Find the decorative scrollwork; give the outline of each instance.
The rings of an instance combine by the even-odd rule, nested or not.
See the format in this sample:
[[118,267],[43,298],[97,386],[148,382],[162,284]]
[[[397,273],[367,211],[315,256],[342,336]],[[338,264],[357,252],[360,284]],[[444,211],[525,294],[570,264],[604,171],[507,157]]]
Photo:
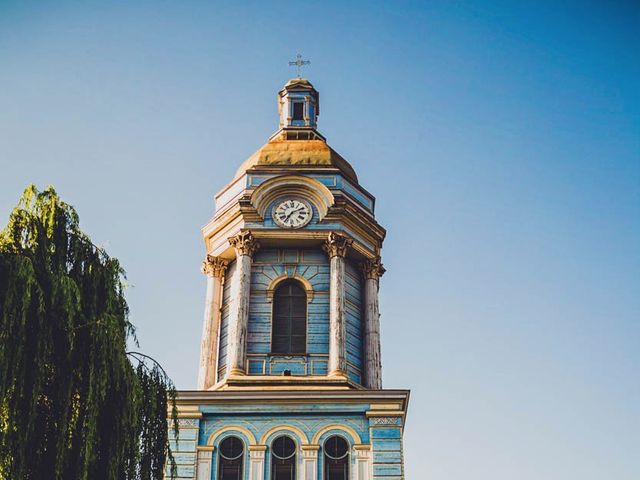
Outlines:
[[233,237],[229,238],[229,242],[234,249],[235,249],[238,256],[246,255],[251,256],[257,251],[260,246],[259,242],[255,238],[250,231],[244,231]]
[[401,420],[397,417],[373,417],[370,419],[370,423],[372,426],[393,425],[399,425],[399,420]]
[[383,265],[379,256],[373,260],[368,260],[362,263],[363,272],[365,279],[378,279],[384,274],[386,270]]
[[352,246],[353,239],[335,232],[331,232],[326,240],[323,245],[323,249],[328,255],[331,258],[338,256],[339,257],[345,257],[347,252],[348,247]]
[[199,424],[199,420],[198,419],[180,418],[182,419],[178,419],[178,426],[181,427],[185,427],[198,428]]
[[228,265],[228,261],[219,257],[212,256],[207,254],[202,264],[202,273],[208,276],[219,277],[223,277],[225,273],[226,269]]

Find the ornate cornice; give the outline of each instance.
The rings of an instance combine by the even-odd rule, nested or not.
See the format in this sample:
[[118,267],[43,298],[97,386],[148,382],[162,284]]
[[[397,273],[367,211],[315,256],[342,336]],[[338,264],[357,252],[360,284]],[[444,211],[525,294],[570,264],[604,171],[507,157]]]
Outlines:
[[363,262],[362,265],[363,274],[365,279],[374,279],[376,280],[383,276],[386,270],[383,265],[379,256],[373,260],[368,260]]
[[217,277],[223,277],[225,273],[226,269],[228,265],[228,261],[219,257],[214,256],[210,255],[206,255],[205,259],[202,264],[202,273],[208,276]]
[[347,252],[348,247],[352,246],[353,239],[335,232],[330,232],[328,237],[323,245],[323,249],[327,254],[331,258],[338,256],[339,257],[345,257]]
[[237,256],[247,255],[251,256],[259,249],[260,245],[250,231],[244,231],[233,237],[229,238],[229,242],[236,251]]

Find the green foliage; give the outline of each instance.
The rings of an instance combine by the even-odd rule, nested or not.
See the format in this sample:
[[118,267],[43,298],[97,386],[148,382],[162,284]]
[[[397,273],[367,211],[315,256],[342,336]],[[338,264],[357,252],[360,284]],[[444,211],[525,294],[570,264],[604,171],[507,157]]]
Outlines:
[[142,354],[126,351],[127,339],[135,340],[135,331],[128,319],[128,309],[124,296],[124,272],[118,261],[93,244],[80,229],[78,216],[72,206],[61,201],[52,186],[40,193],[30,185],[11,215],[6,229],[0,233],[0,479],[112,480],[131,479],[162,479],[165,460],[176,471],[168,440],[167,410],[171,403],[176,433],[175,389],[159,364]]

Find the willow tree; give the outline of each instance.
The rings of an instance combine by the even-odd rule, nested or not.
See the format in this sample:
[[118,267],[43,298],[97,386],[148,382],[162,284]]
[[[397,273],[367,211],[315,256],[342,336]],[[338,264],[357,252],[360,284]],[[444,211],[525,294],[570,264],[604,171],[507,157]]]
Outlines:
[[125,275],[118,261],[93,243],[79,228],[79,220],[74,208],[60,200],[52,186],[41,192],[32,186],[27,188],[19,204],[12,212],[6,229],[0,233],[0,479],[120,480],[127,479],[162,479],[166,462],[176,471],[171,453],[167,420],[168,406],[172,406],[175,430],[175,389],[159,364],[142,354],[127,351],[127,343],[137,345],[134,328],[128,318],[128,308],[124,297]]

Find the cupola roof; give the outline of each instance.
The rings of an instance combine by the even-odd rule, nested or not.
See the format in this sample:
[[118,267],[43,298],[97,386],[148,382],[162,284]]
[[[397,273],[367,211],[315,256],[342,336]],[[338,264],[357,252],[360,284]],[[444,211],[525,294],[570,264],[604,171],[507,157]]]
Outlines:
[[358,179],[354,169],[343,157],[334,150],[323,140],[318,139],[308,140],[290,140],[284,139],[280,136],[271,140],[252,155],[241,165],[236,174],[236,178],[244,174],[247,170],[262,166],[269,167],[274,166],[287,167],[331,167],[336,168],[349,179],[357,183]]
[[284,86],[285,89],[291,87],[298,86],[306,88],[315,89],[309,80],[299,77],[298,77],[290,79]]

